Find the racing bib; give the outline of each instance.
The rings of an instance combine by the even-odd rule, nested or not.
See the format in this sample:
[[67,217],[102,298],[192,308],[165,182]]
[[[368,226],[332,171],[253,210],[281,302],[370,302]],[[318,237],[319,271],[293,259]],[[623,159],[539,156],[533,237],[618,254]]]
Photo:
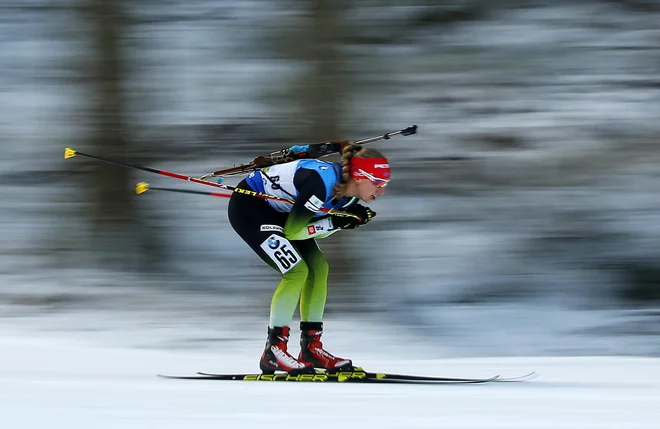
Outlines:
[[282,274],[286,273],[298,263],[300,262],[301,258],[291,243],[284,237],[272,234],[261,244],[261,247],[275,263]]

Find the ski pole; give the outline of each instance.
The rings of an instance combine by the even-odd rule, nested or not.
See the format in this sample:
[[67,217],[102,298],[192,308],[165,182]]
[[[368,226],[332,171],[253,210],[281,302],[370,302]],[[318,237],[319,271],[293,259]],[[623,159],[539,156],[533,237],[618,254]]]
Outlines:
[[134,164],[130,164],[112,160],[80,152],[70,148],[66,148],[65,151],[64,158],[67,159],[77,156],[85,157],[125,167],[139,170],[177,179],[205,185],[223,189],[232,192],[236,192],[261,198],[288,203],[290,203],[290,200],[282,198],[272,195],[259,192],[245,190],[222,184],[207,181],[167,171],[142,166]]
[[[156,188],[149,186],[149,184],[145,182],[141,182],[136,185],[136,192],[138,195],[150,190],[156,190],[189,194],[206,195],[218,197],[230,198],[232,192],[255,197],[289,204],[293,204],[293,201],[287,199],[264,193],[221,184],[217,186],[231,193],[229,194],[225,194],[217,192],[201,191],[189,190],[170,188]],[[205,184],[216,185],[214,182],[205,182]]]
[[167,171],[146,167],[139,165],[120,162],[101,157],[80,152],[70,148],[65,148],[64,158],[68,159],[76,156],[80,156],[108,163],[139,170],[164,176],[195,183],[199,183],[224,189],[227,186],[219,184]]
[[[176,173],[112,160],[80,152],[70,148],[65,148],[64,158],[67,159],[77,156],[85,157],[129,168],[136,169],[177,179],[210,186],[241,194],[268,200],[272,200],[289,204],[295,203],[287,199],[264,193],[206,181]],[[136,187],[136,193],[139,194],[143,193],[150,189],[173,192],[208,195],[227,198],[232,196],[215,192],[194,191],[166,188],[150,188],[146,182],[141,182]],[[344,212],[321,208],[319,211],[339,216],[360,218],[359,216]]]
[[[136,194],[140,195],[148,190],[152,190],[177,193],[204,195],[217,197],[230,198],[232,194],[225,194],[217,192],[205,191],[188,190],[173,188],[152,187],[146,182],[141,182],[136,185]],[[294,204],[294,201],[289,200],[254,191],[228,186],[226,186],[225,189],[244,195],[253,196],[265,199],[275,200],[279,202],[283,202],[289,204]],[[351,217],[359,219],[359,216],[349,213],[325,208],[320,208],[319,211],[329,214],[344,217]]]
[[172,188],[168,188],[154,187],[150,186],[147,182],[139,182],[136,186],[135,190],[138,195],[142,194],[148,190],[152,190],[169,192],[178,193],[190,194],[203,195],[207,195],[217,197],[221,197],[230,198],[233,194],[225,194],[217,192],[205,191],[188,190]]

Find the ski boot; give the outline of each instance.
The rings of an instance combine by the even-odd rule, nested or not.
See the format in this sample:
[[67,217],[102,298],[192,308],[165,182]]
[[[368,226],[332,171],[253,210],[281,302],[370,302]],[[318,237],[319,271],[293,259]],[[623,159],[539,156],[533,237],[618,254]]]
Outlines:
[[276,327],[268,329],[268,337],[265,348],[260,360],[260,368],[264,374],[272,374],[276,371],[284,371],[292,375],[305,374],[311,374],[315,373],[314,366],[310,363],[301,362],[288,353],[287,346],[290,328],[286,327]]
[[350,359],[346,359],[334,356],[323,349],[323,345],[320,339],[323,332],[323,322],[301,322],[300,326],[301,332],[301,337],[300,341],[301,349],[298,360],[307,364],[313,365],[316,368],[324,369],[331,373],[346,371],[353,371],[355,370]]

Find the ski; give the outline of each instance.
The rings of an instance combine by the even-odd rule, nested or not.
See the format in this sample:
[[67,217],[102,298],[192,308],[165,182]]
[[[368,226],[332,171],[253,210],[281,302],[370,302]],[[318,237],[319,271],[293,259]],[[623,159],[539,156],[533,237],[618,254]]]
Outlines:
[[367,383],[375,384],[380,383],[421,384],[474,384],[494,382],[519,382],[531,380],[539,376],[535,371],[521,376],[511,377],[502,377],[498,375],[486,378],[463,378],[424,376],[401,374],[368,372],[357,367],[354,371],[331,373],[318,369],[316,374],[306,374],[292,375],[284,373],[270,374],[251,374],[247,373],[241,374],[229,374],[198,372],[194,375],[182,376],[159,374],[159,377],[171,379],[201,380],[214,381],[268,381],[301,382],[334,382]]
[[454,379],[450,378],[446,379],[427,380],[405,379],[393,379],[385,377],[379,378],[371,378],[354,376],[344,377],[335,377],[325,374],[309,374],[291,375],[284,373],[280,374],[220,374],[212,376],[197,375],[185,376],[179,376],[159,374],[159,377],[168,379],[191,380],[224,381],[261,381],[294,382],[327,382],[334,383],[338,382],[342,383],[385,384],[475,384],[492,382],[496,380],[497,376],[485,379]]
[[[493,381],[500,382],[515,382],[528,381],[536,378],[540,375],[534,371],[520,376],[510,377],[502,377],[499,375],[487,378],[458,378],[446,377],[424,376],[403,374],[366,372],[362,368],[356,367],[354,372],[347,372],[339,373],[339,376],[352,376],[356,378],[363,378],[381,380],[390,380],[428,382],[489,382]],[[224,374],[201,372],[197,372],[197,375],[211,377],[225,377]],[[317,374],[327,374],[331,377],[338,375],[329,373],[322,370],[317,370]]]
[[175,379],[229,381],[273,381],[296,382],[339,382],[358,383],[421,384],[475,384],[492,382],[497,380],[499,376],[495,376],[487,378],[468,378],[434,377],[381,373],[366,372],[358,368],[354,371],[331,373],[320,371],[315,374],[306,374],[292,375],[284,373],[270,374],[223,374],[199,372],[195,375],[188,376],[158,375],[163,378]]
[[[484,378],[458,378],[442,377],[422,376],[398,374],[369,372],[365,371],[361,368],[355,368],[355,371],[331,373],[321,370],[317,370],[317,375],[323,375],[332,379],[336,378],[339,381],[351,381],[355,379],[366,379],[378,381],[405,381],[428,382],[460,382],[464,383],[468,382],[482,382],[495,381],[499,376]],[[197,375],[212,377],[223,377],[223,374],[198,372]]]

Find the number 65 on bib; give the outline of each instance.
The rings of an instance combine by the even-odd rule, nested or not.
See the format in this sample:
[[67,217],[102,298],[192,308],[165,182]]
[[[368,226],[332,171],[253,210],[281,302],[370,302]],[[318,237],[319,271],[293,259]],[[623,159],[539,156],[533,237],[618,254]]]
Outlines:
[[286,273],[298,263],[300,262],[301,258],[291,243],[284,237],[273,234],[271,234],[265,241],[261,243],[261,247],[275,263],[282,274]]

